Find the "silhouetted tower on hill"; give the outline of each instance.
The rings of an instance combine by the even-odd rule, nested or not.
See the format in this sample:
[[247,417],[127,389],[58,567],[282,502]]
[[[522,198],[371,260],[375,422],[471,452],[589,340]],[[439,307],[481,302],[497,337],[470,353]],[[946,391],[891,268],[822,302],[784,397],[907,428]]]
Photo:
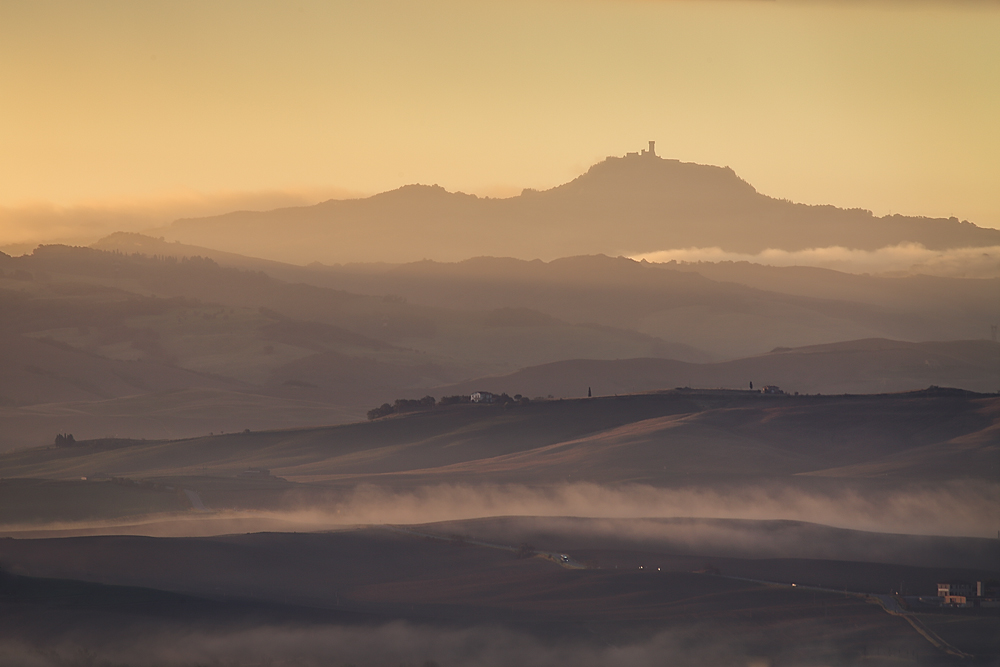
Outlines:
[[648,141],[648,150],[642,150],[640,155],[645,156],[654,157],[656,156],[655,151],[655,141]]

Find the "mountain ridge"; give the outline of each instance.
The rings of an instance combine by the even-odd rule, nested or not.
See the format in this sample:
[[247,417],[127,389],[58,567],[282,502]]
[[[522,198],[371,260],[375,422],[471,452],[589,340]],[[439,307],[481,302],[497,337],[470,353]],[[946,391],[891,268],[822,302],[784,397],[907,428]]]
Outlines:
[[404,262],[425,259],[453,261],[486,254],[529,259],[591,254],[636,254],[674,248],[717,246],[729,252],[757,253],[772,247],[789,251],[836,246],[867,250],[914,242],[930,249],[1000,245],[1000,232],[955,219],[874,215],[868,210],[796,203],[763,195],[729,168],[689,163],[644,154],[607,158],[570,182],[542,191],[527,189],[515,197],[497,199],[449,191],[437,185],[408,185],[365,198],[327,201],[309,207],[293,207],[264,212],[235,212],[213,217],[180,219],[157,232],[172,240],[296,263],[373,261]]

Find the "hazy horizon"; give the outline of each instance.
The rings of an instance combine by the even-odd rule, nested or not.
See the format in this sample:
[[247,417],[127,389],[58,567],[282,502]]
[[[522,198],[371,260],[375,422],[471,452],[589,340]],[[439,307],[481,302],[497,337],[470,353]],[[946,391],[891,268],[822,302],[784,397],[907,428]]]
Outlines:
[[[729,166],[763,193],[795,201],[891,213],[967,219],[983,227],[1000,228],[1000,209],[993,191],[1000,176],[999,83],[996,69],[1000,8],[996,3],[642,2],[455,3],[443,0],[418,6],[388,2],[353,6],[305,2],[289,9],[257,4],[146,4],[141,6],[56,4],[54,12],[29,4],[6,3],[0,11],[0,76],[9,90],[0,137],[0,244],[86,237],[87,223],[97,216],[119,218],[124,231],[138,231],[186,214],[261,207],[264,201],[314,203],[338,193],[372,194],[420,182],[484,196],[510,196],[524,188],[545,189],[569,181],[595,162],[657,140],[660,155],[691,162]],[[61,227],[66,231],[25,234],[22,227]]]
[[[269,233],[260,239],[270,250],[254,245],[232,247],[221,236],[187,235],[174,223],[204,219],[208,222],[230,214],[307,211],[318,203],[351,200],[376,200],[372,194],[332,189],[293,194],[277,192],[231,193],[214,197],[187,196],[183,199],[142,204],[137,202],[123,209],[103,209],[99,207],[58,208],[47,206],[0,210],[0,229],[11,235],[0,239],[0,251],[16,256],[32,252],[39,244],[91,245],[100,240],[107,243],[115,232],[138,233],[199,246],[206,252],[222,250],[260,258],[305,265],[316,261],[330,263],[320,244],[312,244],[309,254],[273,253],[275,234]],[[627,256],[638,261],[693,264],[708,262],[747,262],[768,266],[809,266],[846,272],[897,275],[920,273],[931,275],[986,278],[998,276],[1000,246],[962,245],[960,241],[945,248],[927,248],[913,237],[875,247],[854,246],[848,235],[828,245],[816,244],[795,249],[768,246],[757,252],[740,252],[707,243],[664,247],[634,254],[612,246],[582,252]],[[571,247],[565,252],[554,246],[537,254],[531,251],[490,253],[486,247],[457,254],[445,241],[439,248],[445,255],[424,252],[424,259],[449,262],[490,255],[549,261],[582,253]],[[616,156],[608,156],[572,182],[586,182],[584,196],[598,196],[602,187],[622,188],[612,182],[601,184],[590,175],[609,171],[605,165],[620,163],[623,168],[645,172],[641,161],[622,161]],[[407,263],[416,260],[395,258],[391,253],[384,257],[348,257],[334,261]],[[522,192],[484,199],[523,200]],[[284,222],[281,217],[274,219],[274,229],[280,232]],[[412,192],[412,186],[402,186],[390,192]],[[735,196],[722,189],[708,196]],[[685,164],[669,159],[654,161],[660,164]],[[688,185],[695,188],[718,187],[706,183]],[[626,195],[624,191],[606,193],[612,197]],[[452,196],[467,194],[442,190]],[[551,193],[571,184],[559,184]],[[671,217],[669,206],[663,212]],[[640,189],[635,194],[646,196]]]

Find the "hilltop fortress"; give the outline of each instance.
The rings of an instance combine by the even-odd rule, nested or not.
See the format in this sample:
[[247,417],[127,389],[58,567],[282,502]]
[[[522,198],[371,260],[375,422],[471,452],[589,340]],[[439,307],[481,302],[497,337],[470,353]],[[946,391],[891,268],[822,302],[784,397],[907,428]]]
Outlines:
[[657,157],[655,151],[655,141],[650,140],[648,143],[648,149],[643,149],[639,152],[627,152],[625,157]]

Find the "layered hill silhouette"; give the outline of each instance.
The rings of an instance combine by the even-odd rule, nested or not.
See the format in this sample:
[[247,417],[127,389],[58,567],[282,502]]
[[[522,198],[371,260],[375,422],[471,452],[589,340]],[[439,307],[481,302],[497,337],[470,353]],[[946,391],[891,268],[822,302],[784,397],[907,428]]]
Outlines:
[[180,220],[156,232],[171,240],[237,253],[293,262],[402,262],[429,259],[454,261],[480,255],[551,259],[579,254],[635,254],[673,248],[718,247],[731,252],[756,253],[769,248],[789,250],[836,246],[869,250],[913,242],[932,249],[1000,245],[1000,230],[981,228],[964,220],[895,216],[877,217],[865,210],[799,204],[762,195],[728,168],[685,163],[646,153],[607,158],[573,181],[546,191],[525,190],[521,195],[501,200],[449,192],[439,186],[411,185],[363,199],[327,201],[314,206],[280,209],[268,212],[237,212],[206,218]]
[[[302,267],[165,242],[142,235],[117,234],[94,245],[100,249],[165,257],[211,257],[222,266],[252,269],[289,282],[299,282],[359,294],[402,297],[414,305],[453,309],[503,311],[489,321],[513,323],[511,309],[531,309],[569,323],[629,329],[675,343],[682,343],[722,358],[759,354],[778,346],[799,346],[873,337],[909,340],[975,339],[989,335],[991,325],[1000,322],[1000,279],[972,279],[923,276],[887,277],[857,275],[813,267],[770,267],[747,263],[653,264],[598,255],[563,258],[547,262],[485,256],[452,263],[425,261],[403,264],[361,264]],[[522,325],[547,321],[520,311]],[[676,348],[669,357],[698,361],[708,359],[685,356]]]
[[175,438],[213,432],[340,423],[363,418],[368,409],[396,399],[447,395],[483,389],[534,396],[580,396],[591,386],[599,395],[685,386],[738,388],[771,383],[804,393],[864,393],[911,390],[938,384],[985,392],[997,390],[996,343],[973,340],[997,320],[996,280],[857,276],[819,269],[775,269],[750,265],[668,266],[602,256],[566,258],[548,263],[485,257],[464,262],[342,267],[301,267],[218,253],[213,261],[155,239],[126,235],[115,238],[146,254],[46,245],[23,257],[0,256],[0,303],[6,316],[0,324],[0,410],[4,417],[1,448],[48,443],[56,435]]

